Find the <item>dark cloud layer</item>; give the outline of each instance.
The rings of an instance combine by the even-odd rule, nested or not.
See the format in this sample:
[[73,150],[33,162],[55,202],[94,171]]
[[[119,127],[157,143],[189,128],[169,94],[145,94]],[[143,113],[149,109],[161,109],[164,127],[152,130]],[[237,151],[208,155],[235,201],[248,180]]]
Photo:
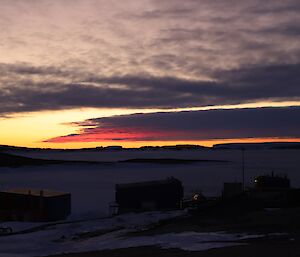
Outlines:
[[300,138],[300,107],[285,107],[283,108],[266,108],[244,109],[216,110],[185,112],[165,113],[143,114],[139,114],[119,116],[88,120],[77,125],[83,128],[81,133],[69,135],[48,140],[48,142],[65,142],[104,141],[123,140],[128,141],[165,140],[194,140],[223,139],[268,137],[291,138]]
[[260,101],[276,101],[299,100],[300,48],[300,2],[296,0],[276,0],[264,1],[254,0],[230,1],[188,0],[183,1],[175,0],[113,0],[109,1],[101,0],[19,1],[1,0],[0,27],[1,32],[0,51],[2,64],[0,64],[0,115],[15,112],[47,110],[82,107],[158,108],[169,108],[246,103]]
[[[49,82],[28,80],[26,77],[19,80],[17,85],[8,79],[7,84],[0,93],[1,113],[11,112],[45,110],[80,107],[114,107],[145,108],[171,108],[229,104],[234,104],[267,100],[271,101],[300,100],[300,64],[292,64],[290,65],[278,65],[263,67],[257,67],[215,72],[215,81],[202,81],[182,79],[171,77],[135,76],[93,77],[88,74],[73,74],[58,69],[48,68],[42,69],[27,67],[9,67],[9,72],[19,76],[25,74],[59,75],[63,73],[66,78],[71,77],[79,81],[72,83],[54,80]],[[87,78],[80,81],[78,76]]]

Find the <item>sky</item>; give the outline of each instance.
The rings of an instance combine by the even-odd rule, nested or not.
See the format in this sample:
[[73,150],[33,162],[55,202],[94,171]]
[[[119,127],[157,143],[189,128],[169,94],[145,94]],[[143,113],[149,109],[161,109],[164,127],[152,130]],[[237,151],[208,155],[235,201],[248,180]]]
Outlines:
[[300,42],[300,2],[296,0],[250,0],[184,0],[109,0],[0,0],[0,144],[35,147],[70,148],[115,145],[131,146],[188,143],[208,145],[226,142],[300,141]]

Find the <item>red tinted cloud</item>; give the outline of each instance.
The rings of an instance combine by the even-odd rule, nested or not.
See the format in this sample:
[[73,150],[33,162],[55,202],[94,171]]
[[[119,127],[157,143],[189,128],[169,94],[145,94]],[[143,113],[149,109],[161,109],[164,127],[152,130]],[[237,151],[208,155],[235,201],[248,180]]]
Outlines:
[[[165,141],[188,140],[228,139],[241,138],[273,138],[277,137],[282,138],[300,138],[300,107],[284,107],[280,108],[262,108],[200,111],[187,112],[167,113],[138,114],[119,116],[88,120],[77,124],[83,128],[81,132],[77,134],[68,135],[50,139],[46,141],[59,143],[68,142],[90,142],[113,141]],[[87,124],[94,128],[84,128]]]
[[94,129],[83,130],[83,132],[78,134],[74,134],[53,138],[46,141],[47,142],[55,143],[76,142],[91,142],[112,141],[154,141],[162,139],[168,141],[173,140],[177,140],[178,137],[182,137],[182,131],[171,131],[147,130],[139,128],[96,128]]

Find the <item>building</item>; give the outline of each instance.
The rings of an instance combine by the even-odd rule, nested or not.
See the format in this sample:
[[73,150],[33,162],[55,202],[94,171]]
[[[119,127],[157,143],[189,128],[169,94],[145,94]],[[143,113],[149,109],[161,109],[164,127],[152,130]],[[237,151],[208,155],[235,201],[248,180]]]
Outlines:
[[290,188],[290,180],[286,177],[288,176],[282,176],[274,175],[273,173],[270,175],[265,175],[256,177],[254,181],[255,185],[255,189],[260,190],[268,191],[271,190],[271,191],[276,190],[285,190]]
[[23,189],[14,189],[0,192],[0,220],[4,220],[7,221],[11,220],[18,221],[30,221],[35,222],[48,221],[52,221],[61,220],[67,218],[71,211],[71,195],[68,193],[54,192],[45,190]]
[[292,189],[290,186],[290,180],[285,176],[281,176],[272,174],[270,175],[265,175],[259,176],[254,179],[254,184],[255,184],[254,188],[249,190],[249,196],[253,199],[260,203],[263,207],[278,208],[288,207],[299,206],[300,202],[300,193],[298,189]]
[[184,190],[182,184],[178,179],[172,177],[164,180],[152,181],[138,183],[120,184],[116,184],[116,201],[118,208],[118,213],[121,213],[135,211],[147,211],[162,210],[179,209],[182,201],[183,195]]

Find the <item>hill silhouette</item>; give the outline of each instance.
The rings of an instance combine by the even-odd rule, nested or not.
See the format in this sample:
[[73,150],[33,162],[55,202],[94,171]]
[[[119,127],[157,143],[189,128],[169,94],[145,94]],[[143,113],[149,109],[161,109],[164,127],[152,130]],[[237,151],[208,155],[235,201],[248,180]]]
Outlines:
[[32,158],[20,156],[4,153],[0,153],[0,167],[10,167],[29,166],[43,165],[62,164],[70,164],[74,163],[81,164],[95,164],[99,162],[83,161],[75,161],[55,160],[49,160]]

